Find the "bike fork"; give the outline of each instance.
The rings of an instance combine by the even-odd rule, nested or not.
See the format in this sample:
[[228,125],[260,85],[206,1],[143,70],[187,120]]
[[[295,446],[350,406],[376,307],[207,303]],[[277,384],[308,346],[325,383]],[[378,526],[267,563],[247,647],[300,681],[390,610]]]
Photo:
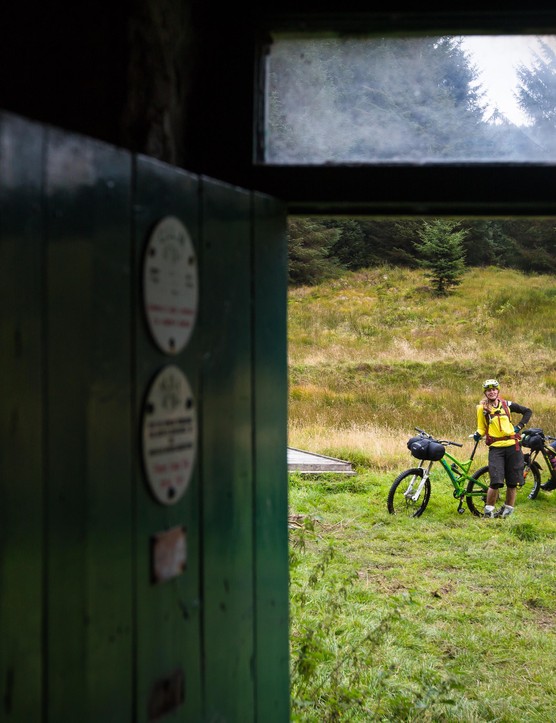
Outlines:
[[424,468],[424,473],[419,484],[418,485],[416,490],[414,491],[414,486],[416,479],[420,479],[417,475],[413,475],[412,479],[407,489],[404,494],[404,497],[412,501],[412,502],[416,502],[419,498],[426,482],[429,477],[429,470]]

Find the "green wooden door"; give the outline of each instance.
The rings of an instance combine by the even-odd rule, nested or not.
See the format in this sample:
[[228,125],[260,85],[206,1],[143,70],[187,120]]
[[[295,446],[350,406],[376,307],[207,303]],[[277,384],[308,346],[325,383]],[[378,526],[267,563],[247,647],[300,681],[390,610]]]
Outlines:
[[[288,587],[286,413],[286,250],[285,211],[280,202],[90,140],[0,113],[0,392],[0,702],[9,723],[148,722],[155,720],[243,723],[288,721]],[[174,251],[156,231],[169,218],[188,231],[187,286],[196,285],[195,302],[176,326],[179,305],[153,323],[152,292],[164,289],[158,267],[149,262],[155,236],[165,250],[168,291],[174,292]],[[188,483],[180,496],[157,497],[152,480],[165,465],[148,466],[153,455],[168,451],[150,446],[160,430],[173,448],[187,449]],[[176,445],[170,416],[150,422],[159,400],[166,411],[176,397],[167,380],[186,379],[187,389],[178,426],[190,431],[185,443]],[[156,336],[167,322],[180,328],[195,321],[184,345],[167,344]],[[152,402],[153,383],[163,378],[162,395]]]

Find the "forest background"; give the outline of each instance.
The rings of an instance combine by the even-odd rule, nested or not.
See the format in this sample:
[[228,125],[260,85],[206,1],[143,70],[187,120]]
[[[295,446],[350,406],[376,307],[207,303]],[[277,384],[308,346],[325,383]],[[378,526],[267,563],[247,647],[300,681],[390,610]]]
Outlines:
[[[343,270],[355,271],[385,264],[410,268],[422,265],[423,257],[420,236],[427,221],[423,219],[333,219],[292,217],[289,221],[289,280],[291,285],[314,284],[336,276]],[[535,273],[553,273],[555,268],[556,250],[556,225],[554,219],[524,218],[467,219],[451,220],[450,226],[463,232],[460,245],[464,265],[470,267],[494,266]]]
[[[483,160],[541,162],[556,160],[556,49],[553,37],[538,38],[529,63],[516,65],[515,100],[526,121],[518,126],[489,104],[487,90],[461,36],[409,38],[331,38],[309,41],[290,38],[275,39],[269,61],[268,135],[269,159],[282,163],[378,162],[479,161]],[[292,285],[317,283],[344,270],[354,271],[383,264],[414,267],[427,260],[419,241],[425,228],[424,219],[316,218],[291,218],[289,226],[289,280]],[[448,262],[471,267],[495,266],[528,272],[553,273],[556,245],[553,219],[476,218],[455,220],[445,235],[454,244],[454,233],[461,234]],[[442,250],[442,241],[438,238],[437,250]]]

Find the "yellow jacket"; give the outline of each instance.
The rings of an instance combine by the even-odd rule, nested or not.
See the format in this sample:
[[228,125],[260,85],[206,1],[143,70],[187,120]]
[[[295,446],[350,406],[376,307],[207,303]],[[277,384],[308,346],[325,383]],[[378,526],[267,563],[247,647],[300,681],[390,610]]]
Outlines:
[[[516,434],[514,430],[514,426],[511,420],[511,414],[507,414],[500,399],[497,399],[494,407],[487,418],[484,408],[482,404],[477,405],[477,430],[483,437],[487,435],[487,445],[489,437],[496,439],[488,446],[499,447],[511,446],[516,444],[515,440]],[[506,402],[509,410],[511,411],[512,402]]]

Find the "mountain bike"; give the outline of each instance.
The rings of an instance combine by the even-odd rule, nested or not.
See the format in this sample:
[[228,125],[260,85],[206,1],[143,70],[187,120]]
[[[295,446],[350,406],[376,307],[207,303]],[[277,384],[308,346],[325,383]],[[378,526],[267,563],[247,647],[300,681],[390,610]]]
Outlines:
[[[411,517],[421,517],[429,502],[431,493],[430,477],[433,466],[438,462],[453,488],[453,497],[459,501],[458,513],[462,514],[465,510],[463,503],[464,499],[473,515],[482,517],[488,489],[490,485],[489,465],[482,466],[471,475],[470,471],[478,445],[476,441],[469,459],[461,461],[445,449],[450,446],[463,447],[459,442],[437,439],[423,430],[415,428],[421,438],[445,447],[441,459],[421,459],[418,466],[405,470],[394,481],[388,494],[387,505],[390,514],[405,514]],[[537,475],[524,475],[523,482],[518,488],[528,493],[528,497],[533,498],[537,495],[540,483]]]
[[543,485],[549,482],[556,482],[556,472],[550,460],[556,455],[556,449],[548,442],[556,442],[556,437],[545,435],[542,429],[535,428],[523,430],[521,434],[522,440],[522,446],[531,450],[524,453],[525,464],[524,475],[524,479],[531,475],[534,478],[533,489],[537,489],[534,495],[532,493],[528,496],[533,499],[537,496],[539,489],[543,489]]

